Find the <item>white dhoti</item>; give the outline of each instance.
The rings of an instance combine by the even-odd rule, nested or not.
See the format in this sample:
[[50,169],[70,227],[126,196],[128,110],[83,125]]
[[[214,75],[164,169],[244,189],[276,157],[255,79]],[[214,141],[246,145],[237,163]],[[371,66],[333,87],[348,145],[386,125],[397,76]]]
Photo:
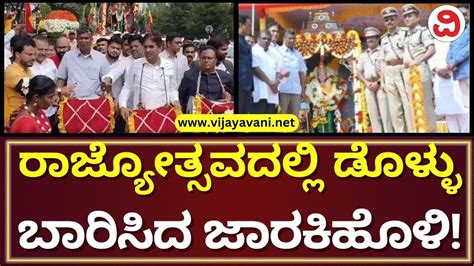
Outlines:
[[440,116],[445,115],[449,132],[454,133],[468,132],[466,126],[469,127],[469,122],[468,111],[465,106],[464,101],[465,96],[463,95],[458,82],[452,79],[445,79],[436,75],[433,80],[436,106],[435,110],[436,114]]

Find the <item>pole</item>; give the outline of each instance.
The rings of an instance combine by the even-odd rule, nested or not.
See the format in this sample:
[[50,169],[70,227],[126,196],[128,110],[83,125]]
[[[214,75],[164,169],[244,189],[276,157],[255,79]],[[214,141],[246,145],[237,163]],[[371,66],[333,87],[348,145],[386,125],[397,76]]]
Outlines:
[[255,27],[254,24],[255,26],[254,20],[255,22],[255,4],[252,4],[252,24],[251,33],[253,36],[255,31]]

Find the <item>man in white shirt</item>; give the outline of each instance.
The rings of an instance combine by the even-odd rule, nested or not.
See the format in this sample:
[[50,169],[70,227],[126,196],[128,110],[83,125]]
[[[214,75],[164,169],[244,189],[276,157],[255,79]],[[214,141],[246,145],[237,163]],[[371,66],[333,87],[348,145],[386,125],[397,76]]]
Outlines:
[[270,47],[268,48],[274,49],[272,48],[277,48],[279,47],[278,43],[280,38],[280,33],[279,35],[280,30],[278,24],[271,24],[270,26],[269,24],[268,31],[270,32],[271,36],[271,40]]
[[296,32],[292,29],[286,29],[284,36],[284,44],[276,49],[281,53],[281,74],[288,77],[287,82],[279,84],[279,101],[282,114],[293,114],[298,117],[299,112],[300,102],[306,98],[305,91],[306,90],[305,77],[307,69],[303,57],[294,47],[296,36]]
[[183,54],[179,52],[183,44],[182,37],[181,35],[175,33],[167,34],[166,41],[166,48],[161,52],[159,56],[172,62],[173,63],[174,73],[175,79],[178,86],[179,87],[185,71],[189,70],[189,66],[186,58]]
[[96,44],[97,51],[105,55],[107,53],[108,39],[103,37],[97,39]]
[[[56,81],[56,76],[57,68],[53,60],[47,57],[49,48],[49,42],[47,38],[41,35],[37,35],[34,40],[36,45],[37,51],[34,64],[30,69],[32,73],[32,77],[39,75],[44,75],[49,77],[54,81]],[[48,117],[53,128],[53,133],[59,132],[57,126],[58,121],[56,116],[57,110],[57,106],[59,101],[59,97],[56,97],[53,105],[44,111]]]
[[453,72],[448,69],[448,64],[446,60],[451,42],[442,42],[435,39],[434,42],[436,53],[428,61],[430,67],[434,75],[433,80],[433,90],[435,97],[435,109],[436,115],[445,117],[449,133],[469,133],[469,110],[465,108],[463,101],[464,97],[461,90],[459,82],[453,78]]
[[[124,58],[119,58],[122,51],[123,40],[118,36],[112,36],[107,45],[106,54],[106,58],[110,66],[110,71],[109,73],[118,68],[122,65],[126,65],[128,62],[128,60]],[[111,93],[114,99],[117,100],[121,90],[123,86],[124,81],[123,74],[114,80],[111,86]],[[104,79],[109,76],[106,75],[102,78]]]
[[70,50],[76,49],[77,47],[77,45],[76,32],[72,31],[70,31],[68,35],[69,36],[70,44]]
[[119,96],[119,104],[122,117],[127,121],[131,111],[126,106],[129,99],[133,91],[133,109],[143,108],[147,110],[151,110],[171,104],[180,108],[176,79],[174,75],[174,66],[172,62],[166,59],[160,57],[160,52],[163,45],[160,35],[151,35],[146,37],[144,42],[145,58],[141,58],[134,61],[126,78],[124,86]]
[[[92,49],[92,32],[87,28],[82,28],[77,31],[78,39],[78,49],[71,50],[64,55],[57,73],[57,84],[59,88],[61,88],[61,94],[69,95],[74,93],[75,97],[82,99],[97,99],[102,94],[101,85],[101,78],[108,73],[110,69],[110,67],[104,55],[99,52]],[[62,87],[67,83],[68,87],[63,89]],[[73,90],[70,89],[72,86]]]
[[276,113],[276,106],[278,103],[278,86],[279,82],[278,78],[279,64],[278,60],[279,56],[277,55],[275,50],[269,48],[271,41],[271,36],[269,31],[261,31],[257,43],[252,48],[252,66],[254,74],[253,78],[254,82],[253,100],[254,104],[253,107],[254,111],[251,113],[262,114],[272,114]]
[[[113,92],[114,90],[118,93],[113,93],[115,99],[118,106],[118,101],[120,93],[127,77],[134,60],[144,57],[143,44],[143,38],[139,35],[130,35],[128,41],[130,48],[130,57],[122,57],[116,62],[120,62],[112,65],[109,73],[103,77],[103,87],[111,87]],[[129,101],[126,108],[133,108],[132,103],[133,97],[129,97]]]
[[41,35],[37,35],[35,38],[35,42],[37,50],[36,56],[36,60],[33,65],[30,69],[32,73],[33,77],[37,75],[43,75],[47,76],[53,80],[57,79],[56,78],[56,74],[57,68],[53,61],[47,55],[49,48],[49,40]]
[[[125,57],[120,57],[122,50],[124,40],[119,35],[113,35],[109,41],[108,39],[106,54],[106,58],[110,66],[110,72],[102,78],[105,89],[111,93],[113,98],[116,106],[116,110],[118,111],[118,98],[124,84],[124,75],[117,74],[117,78],[114,79],[113,73],[123,71],[124,68],[126,72],[127,66],[131,65],[132,59]],[[115,122],[114,133],[125,133],[125,122],[120,116],[116,116]],[[106,82],[106,78],[111,78],[109,79]],[[111,80],[113,79],[113,83]]]
[[[115,101],[117,107],[119,107],[119,98],[122,91],[130,70],[132,66],[135,59],[144,58],[143,43],[143,38],[139,35],[130,35],[128,38],[129,50],[130,56],[126,57],[120,57],[117,62],[112,65],[109,73],[103,77],[103,86],[106,88],[111,88]],[[125,122],[120,115],[116,119],[116,125],[115,123],[114,133],[124,133],[126,123],[126,119]],[[133,97],[133,90],[128,97],[128,100],[126,105],[127,109],[133,109],[133,103],[134,95]],[[109,47],[113,44],[109,41]]]

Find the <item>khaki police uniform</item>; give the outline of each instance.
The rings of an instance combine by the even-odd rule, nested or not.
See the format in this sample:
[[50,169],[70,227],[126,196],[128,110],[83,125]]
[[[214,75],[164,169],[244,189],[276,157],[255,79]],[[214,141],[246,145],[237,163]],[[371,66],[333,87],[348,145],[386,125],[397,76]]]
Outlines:
[[[421,59],[426,52],[429,46],[434,44],[433,38],[428,29],[428,28],[417,25],[417,26],[409,30],[407,39],[405,41],[406,48],[404,53],[403,60],[405,64],[411,61]],[[436,132],[437,128],[434,101],[434,96],[432,86],[432,77],[430,68],[427,62],[421,62],[418,66],[420,72],[424,96],[424,105],[427,121],[427,125],[431,133],[432,132]],[[414,12],[420,12],[413,4],[407,4],[402,9],[404,15]],[[412,92],[412,89],[406,79],[406,85],[409,90],[409,96]],[[407,78],[408,77],[409,69],[405,69]],[[412,97],[410,97],[410,102],[412,101]]]
[[[389,112],[389,107],[386,93],[380,86],[380,47],[377,47],[372,50],[368,49],[362,54],[357,63],[357,70],[364,78],[370,82],[379,82],[379,88],[374,92],[367,87],[365,90],[369,116],[371,124],[372,130],[375,133],[391,133],[393,130]],[[375,28],[369,27],[364,30],[366,36],[364,37],[379,36],[380,32]]]
[[[391,33],[388,32],[381,36],[380,58],[384,65],[384,83],[389,105],[389,110],[394,132],[399,133],[412,132],[414,131],[412,109],[410,103],[408,91],[406,84],[407,77],[405,75],[403,64],[404,44],[408,34],[408,28],[397,27],[395,31]],[[397,10],[393,7],[387,7],[382,10],[382,17],[398,16]]]

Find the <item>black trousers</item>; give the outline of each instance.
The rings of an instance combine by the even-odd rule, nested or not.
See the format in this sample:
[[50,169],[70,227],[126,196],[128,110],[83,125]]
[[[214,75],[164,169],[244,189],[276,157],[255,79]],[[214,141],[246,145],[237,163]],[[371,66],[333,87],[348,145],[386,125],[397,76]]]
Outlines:
[[252,104],[253,103],[252,96],[252,91],[239,90],[239,108],[238,113],[242,114],[246,114],[250,113]]
[[253,103],[252,108],[252,113],[255,114],[276,114],[276,104],[269,104],[266,99],[261,99],[259,102],[255,103]]

